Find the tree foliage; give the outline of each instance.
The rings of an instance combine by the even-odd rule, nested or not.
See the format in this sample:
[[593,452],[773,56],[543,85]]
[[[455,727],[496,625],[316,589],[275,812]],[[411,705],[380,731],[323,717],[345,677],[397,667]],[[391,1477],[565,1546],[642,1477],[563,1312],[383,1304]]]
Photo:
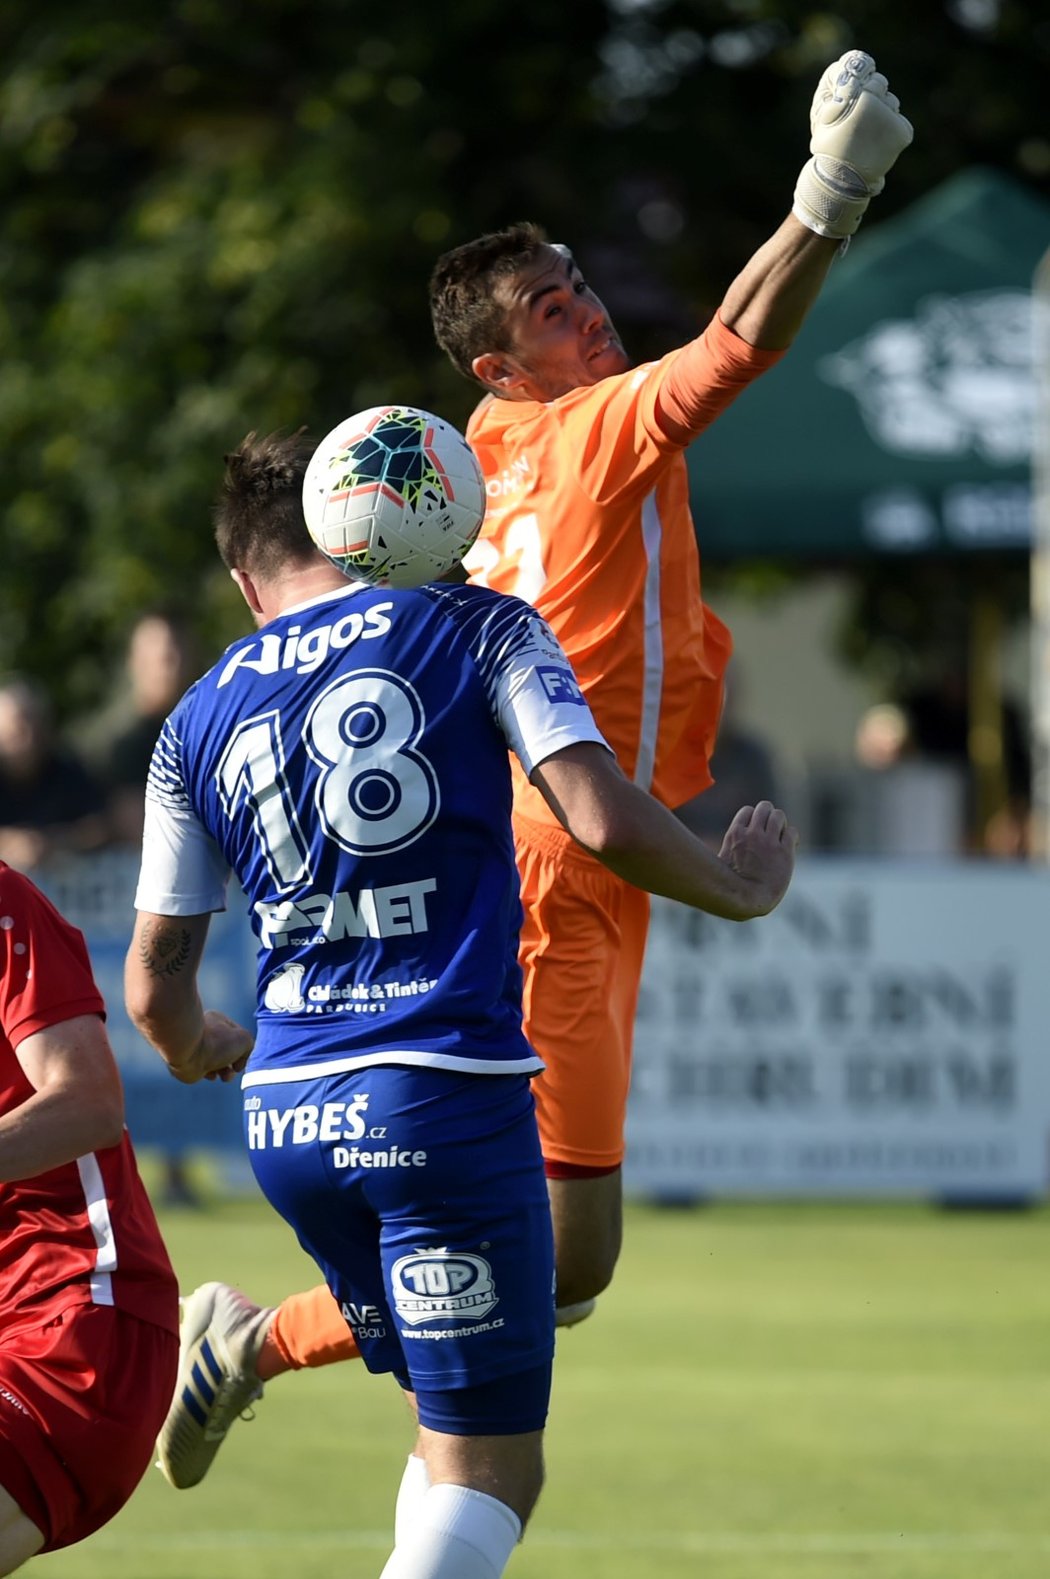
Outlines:
[[183,0],[159,8],[111,0],[103,15],[72,0],[7,0],[0,29],[0,442],[4,569],[0,584],[0,668],[25,668],[47,679],[65,713],[92,705],[107,691],[129,623],[145,603],[181,601],[211,648],[243,627],[243,617],[214,556],[209,515],[224,452],[249,429],[307,426],[319,435],[350,410],[396,397],[464,421],[474,396],[433,347],[426,307],[427,276],[440,250],[513,218],[534,217],[571,242],[639,355],[690,332],[711,313],[733,273],[783,216],[806,146],[808,101],[822,66],[853,43],[872,50],[917,122],[917,142],[893,174],[879,211],[888,215],[967,162],[995,163],[1050,191],[1050,143],[1039,135],[1050,28],[1012,0],[957,0],[913,10],[854,0],[830,12],[790,0],[536,0],[512,16],[494,0],[460,0],[445,9],[405,0],[392,12],[351,0]]

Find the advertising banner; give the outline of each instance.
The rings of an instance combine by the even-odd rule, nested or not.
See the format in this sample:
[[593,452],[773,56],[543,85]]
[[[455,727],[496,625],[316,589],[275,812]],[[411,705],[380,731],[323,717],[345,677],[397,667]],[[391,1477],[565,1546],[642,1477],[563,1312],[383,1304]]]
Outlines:
[[836,857],[801,861],[792,888],[773,915],[739,926],[656,899],[636,1026],[634,1077],[628,1118],[625,1184],[630,1194],[687,1200],[708,1196],[913,1196],[988,1201],[1043,1197],[1047,1192],[1050,1118],[1050,872],[972,862],[867,861]]
[[[908,1196],[993,1202],[1043,1198],[1050,1188],[1050,870],[976,862],[863,860],[838,856],[802,860],[788,895],[772,916],[741,925],[720,921],[665,900],[655,900],[636,1025],[634,1078],[628,1112],[625,1187],[633,1196],[688,1201],[712,1196],[871,1197]],[[138,855],[121,851],[59,864],[34,875],[62,910],[85,934],[125,1083],[129,1128],[136,1143],[178,1153],[196,1147],[242,1152],[240,1085],[179,1085],[129,1022],[123,1008],[123,965],[131,934]],[[255,945],[238,888],[232,886],[228,911],[213,917],[200,980],[204,1002],[251,1026],[254,1016]]]

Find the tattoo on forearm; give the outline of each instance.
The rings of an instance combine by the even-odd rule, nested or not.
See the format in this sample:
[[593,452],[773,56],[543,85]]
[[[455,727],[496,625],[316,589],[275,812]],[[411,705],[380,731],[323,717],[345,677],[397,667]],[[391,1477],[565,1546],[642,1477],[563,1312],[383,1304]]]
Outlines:
[[187,965],[190,955],[190,934],[184,929],[150,924],[144,929],[139,942],[139,954],[143,965],[150,975],[158,977],[172,977],[178,975]]

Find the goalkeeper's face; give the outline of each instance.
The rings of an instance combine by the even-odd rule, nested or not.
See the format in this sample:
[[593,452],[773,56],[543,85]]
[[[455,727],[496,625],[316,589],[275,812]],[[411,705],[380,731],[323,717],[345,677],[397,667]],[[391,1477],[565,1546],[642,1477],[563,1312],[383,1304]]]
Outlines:
[[497,384],[499,392],[509,398],[547,401],[625,370],[631,365],[604,305],[587,284],[571,254],[563,246],[545,246],[534,261],[496,287],[498,303],[504,307],[510,350],[477,361],[491,363],[490,376],[476,368],[483,381]]

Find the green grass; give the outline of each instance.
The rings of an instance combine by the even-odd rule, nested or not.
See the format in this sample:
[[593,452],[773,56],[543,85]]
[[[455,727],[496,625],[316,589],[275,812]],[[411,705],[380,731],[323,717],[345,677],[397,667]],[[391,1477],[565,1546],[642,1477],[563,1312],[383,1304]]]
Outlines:
[[[685,1211],[631,1207],[618,1279],[589,1323],[561,1337],[548,1439],[548,1484],[508,1579],[993,1579],[1044,1579],[1050,1571],[1050,1213],[947,1214],[921,1206],[725,1204]],[[353,1364],[281,1379],[270,1387],[254,1424],[237,1424],[210,1477],[196,1490],[176,1494],[151,1470],[122,1515],[86,1544],[35,1562],[40,1579],[372,1579],[387,1557],[395,1489],[413,1433],[396,1386]],[[313,1281],[312,1269],[282,1225],[254,1200],[163,1214],[163,1225],[184,1287],[219,1276],[270,1302]]]

